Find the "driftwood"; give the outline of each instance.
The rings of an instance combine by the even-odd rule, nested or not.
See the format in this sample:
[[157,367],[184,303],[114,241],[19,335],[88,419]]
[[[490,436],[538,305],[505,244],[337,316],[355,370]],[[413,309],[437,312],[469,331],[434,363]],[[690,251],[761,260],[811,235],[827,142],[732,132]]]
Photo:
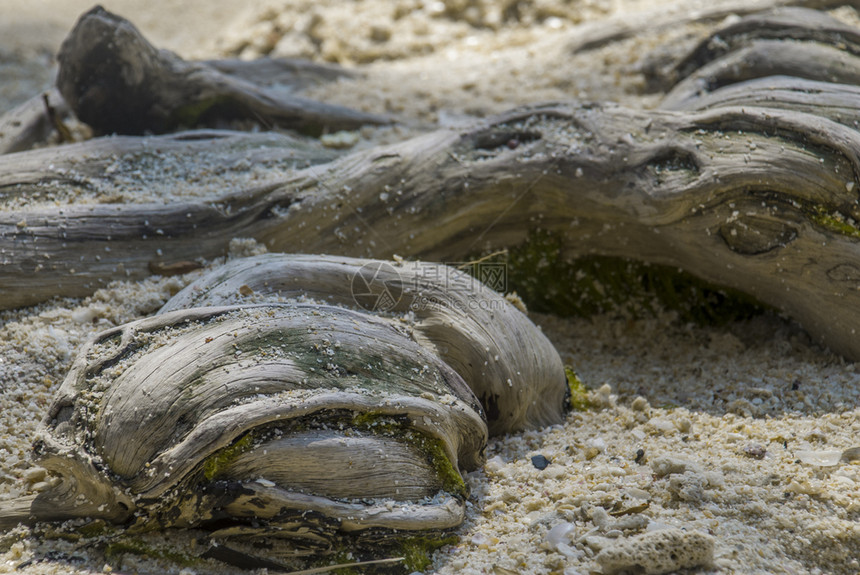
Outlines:
[[817,11],[792,7],[752,16],[714,32],[667,74],[666,82],[677,83],[664,98],[663,106],[669,108],[683,107],[683,101],[691,100],[730,84],[763,77],[787,76],[816,81],[855,85],[860,84],[860,33],[855,29]]
[[60,63],[57,86],[78,117],[100,133],[139,134],[144,132],[163,133],[181,126],[189,127],[220,119],[249,119],[266,125],[294,129],[306,133],[319,134],[329,130],[352,129],[368,124],[389,123],[387,118],[342,107],[309,100],[265,87],[201,62],[189,62],[168,51],[156,49],[127,21],[97,7],[82,16],[63,44],[58,57]]
[[294,91],[298,91],[316,85],[341,79],[353,79],[360,75],[356,72],[347,70],[339,66],[315,63],[300,59],[282,58],[267,58],[252,60],[226,59],[218,60],[206,60],[201,63],[213,68],[226,75],[246,81],[259,86],[272,87]]
[[[218,540],[289,541],[295,553],[333,551],[346,536],[372,547],[408,531],[438,534],[463,522],[465,489],[461,472],[481,465],[487,435],[561,422],[568,382],[557,352],[532,324],[500,296],[452,269],[394,256],[460,263],[505,248],[540,251],[539,238],[551,237],[562,261],[602,255],[676,267],[716,286],[742,291],[798,320],[815,338],[851,359],[860,359],[856,327],[860,318],[860,138],[856,87],[832,83],[856,81],[856,54],[835,40],[844,31],[826,18],[789,10],[727,27],[725,47],[713,37],[675,67],[678,83],[657,111],[637,111],[612,105],[563,103],[524,107],[472,126],[444,129],[389,146],[338,156],[308,140],[273,134],[196,131],[163,136],[124,136],[0,157],[0,308],[16,308],[58,296],[82,296],[111,281],[187,269],[223,254],[232,237],[253,237],[273,251],[337,256],[271,254],[229,264],[191,284],[156,315],[99,334],[82,349],[45,420],[35,458],[53,474],[46,490],[8,503],[0,511],[0,528],[23,522],[90,517],[141,529],[200,526]],[[84,16],[65,46],[59,84],[72,109],[102,132],[160,130],[197,121],[223,104],[268,122],[313,131],[380,119],[284,99],[275,102],[245,66],[189,63],[150,47],[130,25],[97,8]],[[165,192],[182,185],[181,204]]]
[[255,237],[271,250],[384,257],[396,254],[440,261],[459,261],[490,250],[521,245],[540,229],[559,235],[565,260],[596,253],[676,266],[717,285],[738,289],[792,316],[828,346],[852,359],[860,356],[853,301],[860,272],[857,263],[857,191],[860,133],[823,117],[788,110],[727,107],[699,113],[637,112],[613,106],[554,105],[517,110],[471,130],[444,130],[396,145],[359,153],[283,176],[282,181],[201,202],[177,204],[97,204],[17,212],[0,216],[3,305],[18,308],[58,294],[84,295],[114,279],[148,276],[151,263],[221,256],[230,237]]
[[332,256],[268,254],[234,261],[195,281],[173,297],[158,313],[190,308],[304,299],[376,312],[412,313],[411,336],[424,347],[433,351],[460,375],[484,408],[490,436],[543,427],[560,422],[568,391],[561,361],[550,343],[521,312],[490,288],[466,273],[443,265],[417,261],[385,262]]
[[[675,83],[689,76],[711,62],[741,48],[762,40],[775,40],[781,42],[809,42],[837,47],[853,55],[860,55],[860,31],[822,12],[805,8],[782,8],[746,17],[714,31],[689,54],[677,64],[671,82]],[[793,69],[793,75],[802,76],[806,69]]]
[[686,110],[707,110],[726,107],[761,107],[796,111],[820,116],[853,128],[860,126],[860,87],[852,85],[816,81],[784,76],[770,76],[737,83],[679,102],[664,102],[660,105],[663,109]]
[[55,133],[58,129],[62,130],[61,121],[68,116],[69,111],[62,97],[55,88],[32,98],[0,116],[0,154],[4,154],[27,150],[37,144],[46,142],[51,134]]
[[[209,530],[213,539],[290,542],[285,554],[330,553],[351,545],[377,544],[418,531],[425,538],[459,525],[464,519],[466,487],[460,472],[474,470],[484,462],[488,428],[501,433],[562,422],[569,387],[560,358],[547,338],[514,305],[466,274],[439,264],[271,254],[232,262],[192,284],[169,301],[157,315],[100,333],[82,349],[45,419],[36,450],[36,464],[53,473],[50,488],[0,505],[0,526],[84,518],[129,525],[132,532],[167,527],[198,527]],[[413,317],[377,317],[380,312],[412,311]]]
[[[684,4],[669,8],[662,6],[660,8],[631,13],[627,11],[604,21],[578,26],[572,30],[567,41],[566,49],[571,52],[594,50],[611,43],[627,39],[647,31],[662,31],[692,22],[706,23],[719,21],[728,17],[745,16],[775,8],[802,5],[808,8],[824,9],[844,4],[846,0],[688,0]],[[656,73],[657,68],[651,72]]]
[[17,201],[33,207],[43,200],[54,201],[65,191],[70,193],[75,203],[111,203],[143,201],[141,197],[166,201],[178,186],[186,182],[206,199],[210,198],[226,186],[245,187],[261,184],[259,174],[254,168],[264,168],[277,174],[278,170],[287,171],[330,161],[338,155],[313,141],[278,133],[249,133],[221,130],[196,130],[169,135],[145,138],[126,136],[100,138],[59,148],[46,148],[22,154],[0,156],[0,201],[7,209]]
[[[463,517],[463,482],[458,470],[472,470],[482,463],[487,434],[479,404],[454,370],[392,322],[337,307],[295,304],[287,306],[252,306],[182,310],[138,321],[101,334],[80,354],[46,419],[46,432],[37,449],[38,463],[61,478],[52,489],[34,498],[28,516],[4,516],[7,522],[91,517],[124,524],[135,517],[138,529],[219,523],[215,537],[281,532],[282,537],[327,543],[326,532],[441,530],[459,525]],[[399,502],[390,509],[374,498]],[[257,527],[242,519],[250,516],[264,525]],[[446,496],[422,503],[442,491]]]

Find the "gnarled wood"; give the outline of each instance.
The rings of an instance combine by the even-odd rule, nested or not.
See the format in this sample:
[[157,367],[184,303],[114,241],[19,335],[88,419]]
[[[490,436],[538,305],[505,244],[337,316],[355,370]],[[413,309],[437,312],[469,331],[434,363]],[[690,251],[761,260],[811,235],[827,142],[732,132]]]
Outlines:
[[852,85],[808,80],[800,78],[781,76],[769,76],[728,85],[712,92],[678,102],[665,102],[660,105],[664,109],[689,110],[709,110],[728,107],[740,108],[745,107],[760,107],[792,110],[824,117],[852,128],[860,127],[860,87]]
[[[183,309],[135,322],[101,333],[83,348],[50,409],[37,450],[37,462],[60,479],[32,501],[30,520],[54,521],[78,517],[100,518],[115,523],[135,523],[136,528],[204,526],[212,523],[216,538],[270,533],[332,551],[345,535],[377,537],[379,531],[439,531],[462,523],[465,488],[459,470],[473,470],[483,462],[488,430],[478,402],[458,374],[431,351],[415,343],[400,322],[331,306],[295,303],[288,305],[253,305]],[[13,502],[13,518],[21,518],[20,502]]]
[[194,307],[233,305],[299,298],[379,312],[398,312],[411,314],[412,337],[441,358],[461,376],[484,407],[490,435],[498,435],[561,423],[569,391],[562,362],[552,345],[527,317],[492,289],[470,275],[446,266],[429,262],[392,262],[331,256],[267,254],[233,261],[193,282],[170,300],[159,313]]
[[177,190],[207,200],[222,194],[225,189],[239,189],[264,185],[270,179],[277,180],[292,170],[330,161],[339,155],[314,141],[277,133],[249,133],[221,130],[195,130],[155,137],[112,136],[57,148],[47,148],[20,154],[0,155],[0,206],[9,211],[21,206],[35,207],[60,201],[79,205],[153,202],[162,204],[170,202]]
[[296,91],[315,85],[342,79],[352,79],[358,77],[359,73],[331,64],[322,64],[300,59],[267,57],[254,60],[225,59],[219,60],[206,60],[201,63],[213,68],[226,75],[246,81],[259,86],[272,87]]
[[860,34],[855,28],[848,26],[821,12],[800,8],[786,8],[747,17],[714,32],[671,70],[663,73],[652,70],[651,84],[660,83],[667,87],[675,84],[665,97],[661,106],[670,109],[680,109],[690,106],[684,102],[704,96],[727,85],[769,76],[789,76],[808,80],[856,85],[860,84]]
[[181,126],[193,127],[207,120],[243,118],[317,135],[328,130],[353,129],[362,125],[388,123],[388,119],[342,107],[309,100],[257,85],[239,77],[230,75],[204,63],[184,61],[173,53],[153,47],[131,23],[97,6],[82,16],[63,44],[58,57],[60,67],[56,85],[77,116],[100,133],[139,134],[146,132],[163,133]]
[[790,43],[798,42],[813,43],[835,47],[856,56],[860,54],[860,31],[820,11],[798,7],[786,7],[747,16],[714,31],[676,66],[672,79],[673,83],[684,79],[714,61],[732,52],[762,40],[773,40]]
[[[639,12],[624,12],[600,22],[578,26],[572,31],[568,40],[567,50],[574,52],[596,49],[611,43],[633,37],[646,31],[661,31],[691,22],[715,22],[733,16],[747,16],[771,9],[791,6],[801,4],[807,8],[825,9],[843,4],[845,0],[689,0],[681,6],[667,8],[663,6],[658,8]],[[653,68],[652,73],[657,74],[658,68]],[[676,82],[678,77],[674,77],[670,83]]]
[[255,237],[273,250],[383,257],[396,254],[440,261],[459,261],[484,251],[524,244],[537,229],[558,234],[567,260],[590,254],[611,255],[676,266],[713,283],[744,291],[796,318],[821,341],[850,358],[860,358],[860,340],[856,339],[858,267],[857,190],[860,135],[853,129],[819,116],[770,108],[724,108],[698,113],[637,112],[614,106],[551,105],[517,110],[472,129],[439,131],[396,145],[362,152],[285,176],[280,183],[238,191],[204,203],[99,205],[17,212],[0,216],[0,254],[4,259],[0,280],[9,308],[34,303],[55,294],[82,295],[117,277],[145,277],[151,261],[208,258],[222,254],[230,237]]

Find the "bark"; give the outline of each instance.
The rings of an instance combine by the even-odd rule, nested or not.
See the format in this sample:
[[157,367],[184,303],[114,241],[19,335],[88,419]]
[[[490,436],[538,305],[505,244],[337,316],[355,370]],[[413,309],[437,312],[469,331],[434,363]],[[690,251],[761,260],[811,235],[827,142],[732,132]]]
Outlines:
[[97,6],[82,16],[62,46],[58,58],[60,66],[56,85],[79,119],[100,133],[139,134],[145,132],[164,133],[182,126],[191,127],[221,119],[250,119],[265,125],[292,129],[311,134],[319,134],[329,130],[354,129],[362,125],[388,123],[388,118],[301,98],[248,81],[228,63],[215,67],[202,62],[189,62],[168,51],[155,49],[131,23]]

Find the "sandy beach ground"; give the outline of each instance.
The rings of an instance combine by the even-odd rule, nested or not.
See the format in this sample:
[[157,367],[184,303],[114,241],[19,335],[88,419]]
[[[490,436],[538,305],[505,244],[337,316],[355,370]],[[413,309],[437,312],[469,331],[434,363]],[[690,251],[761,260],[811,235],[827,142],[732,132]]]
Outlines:
[[[677,527],[694,544],[703,533],[714,546],[710,564],[691,570],[697,573],[860,573],[860,462],[840,455],[860,445],[860,367],[816,346],[802,329],[784,318],[766,315],[720,327],[689,325],[668,312],[634,317],[618,312],[585,319],[532,315],[591,391],[591,408],[572,413],[564,425],[491,440],[486,467],[466,477],[471,490],[467,521],[458,532],[459,542],[436,551],[428,574],[601,573],[594,556],[603,549],[619,550],[635,535]],[[302,95],[399,117],[401,126],[361,131],[358,148],[396,140],[440,126],[480,118],[524,103],[572,99],[614,101],[632,107],[652,107],[659,96],[646,92],[641,67],[661,55],[683,52],[723,19],[684,24],[682,17],[711,3],[679,0],[435,0],[256,0],[241,3],[224,0],[107,0],[102,5],[134,22],[153,43],[190,58],[290,56],[340,64],[361,73],[354,79],[310,87]],[[10,498],[37,487],[42,477],[27,474],[29,453],[39,422],[81,343],[99,331],[154,312],[195,274],[132,283],[120,280],[84,299],[61,299],[0,315],[0,498]],[[57,47],[79,14],[92,6],[82,0],[0,0],[0,112],[50,86]],[[0,537],[0,573],[243,573],[211,560],[186,567],[169,558],[128,553],[111,558],[82,542],[53,537],[44,529],[17,529]],[[637,21],[664,22],[588,51],[572,50],[583,38],[633,12]],[[169,541],[152,535],[152,548],[192,546],[193,535],[172,534]],[[858,23],[856,11],[844,7],[832,13],[845,21]],[[540,454],[551,462],[541,471],[531,461]],[[756,5],[750,2],[721,3],[743,9]],[[252,249],[239,245],[233,257]]]

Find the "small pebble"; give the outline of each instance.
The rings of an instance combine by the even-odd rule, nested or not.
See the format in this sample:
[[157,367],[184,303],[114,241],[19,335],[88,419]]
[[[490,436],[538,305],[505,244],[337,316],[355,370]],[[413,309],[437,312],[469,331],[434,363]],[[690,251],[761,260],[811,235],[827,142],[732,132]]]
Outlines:
[[743,453],[748,457],[759,460],[764,459],[767,452],[765,448],[758,444],[751,444],[743,448]]
[[531,457],[531,461],[534,467],[540,470],[544,470],[551,462],[549,459],[542,455],[536,455]]
[[322,146],[333,149],[345,149],[353,147],[359,140],[359,134],[356,132],[341,131],[330,134],[323,135],[320,139]]
[[795,451],[795,456],[804,464],[822,467],[836,466],[843,457],[843,451],[829,450],[816,451],[808,450]]
[[644,412],[648,411],[650,409],[650,405],[647,399],[641,396],[637,396],[631,404],[631,408],[635,411]]
[[592,510],[591,517],[593,524],[601,530],[607,530],[612,524],[612,520],[607,511],[601,507],[594,507]]
[[860,460],[860,447],[853,447],[843,451],[841,459],[846,462],[852,462]]
[[689,470],[694,471],[698,471],[698,466],[691,462],[673,455],[668,455],[657,458],[651,462],[652,471],[659,477],[663,477],[672,474],[681,474]]

